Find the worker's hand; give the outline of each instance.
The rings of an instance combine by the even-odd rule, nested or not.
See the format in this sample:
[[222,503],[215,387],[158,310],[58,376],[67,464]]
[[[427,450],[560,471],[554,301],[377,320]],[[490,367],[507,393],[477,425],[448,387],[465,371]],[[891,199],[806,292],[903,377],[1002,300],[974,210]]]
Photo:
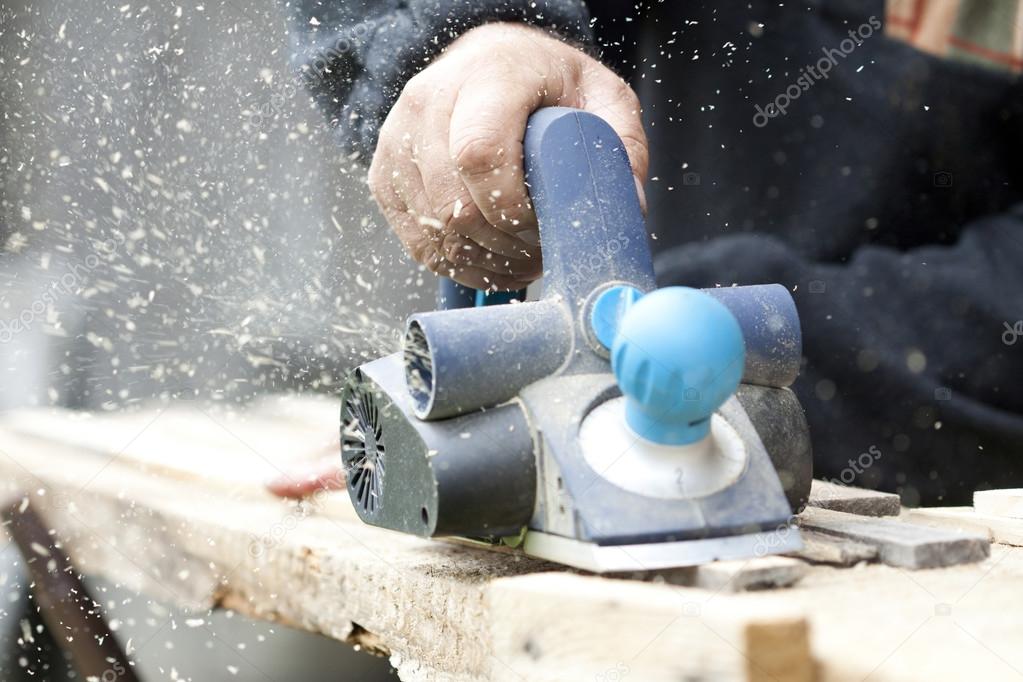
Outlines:
[[556,105],[580,108],[602,116],[624,141],[643,204],[642,184],[646,178],[648,154],[637,96],[621,78],[580,50],[529,26],[498,23],[481,26],[462,35],[436,60],[408,82],[383,125],[369,173],[369,186],[385,215],[413,257],[434,272],[478,289],[519,289],[542,275],[537,223],[524,182],[522,143],[528,116],[539,107]]

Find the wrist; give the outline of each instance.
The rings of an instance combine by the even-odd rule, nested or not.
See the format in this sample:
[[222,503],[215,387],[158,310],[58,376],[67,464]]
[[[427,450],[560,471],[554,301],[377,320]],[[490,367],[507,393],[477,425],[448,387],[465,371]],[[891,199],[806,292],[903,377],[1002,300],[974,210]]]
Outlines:
[[539,40],[541,48],[560,47],[566,43],[550,30],[519,22],[493,21],[472,28],[459,35],[442,53],[438,59],[448,53],[477,46],[484,46],[490,51],[496,51],[509,46],[512,50],[535,49]]

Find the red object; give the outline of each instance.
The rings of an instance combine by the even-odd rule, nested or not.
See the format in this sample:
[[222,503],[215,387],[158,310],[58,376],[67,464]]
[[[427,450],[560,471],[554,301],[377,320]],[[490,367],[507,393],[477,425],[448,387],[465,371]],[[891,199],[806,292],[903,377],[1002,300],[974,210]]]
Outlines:
[[319,490],[341,490],[345,488],[345,474],[341,466],[340,458],[335,455],[299,465],[266,483],[269,491],[278,496],[289,498],[303,498]]

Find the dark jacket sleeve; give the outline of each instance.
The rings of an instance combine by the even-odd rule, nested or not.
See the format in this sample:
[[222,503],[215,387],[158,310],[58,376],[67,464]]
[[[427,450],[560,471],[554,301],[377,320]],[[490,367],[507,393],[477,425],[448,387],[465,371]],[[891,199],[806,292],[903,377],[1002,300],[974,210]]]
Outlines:
[[661,254],[657,261],[660,283],[702,286],[775,282],[786,284],[793,293],[801,317],[805,366],[796,387],[814,430],[815,461],[822,477],[838,477],[872,447],[882,454],[856,480],[890,490],[902,489],[908,501],[969,502],[969,492],[1023,476],[1023,297],[1023,205],[967,226],[954,246],[924,246],[906,251],[876,246],[860,247],[846,263],[811,263],[777,238],[748,234],[678,247]]
[[493,21],[518,21],[548,29],[569,40],[586,44],[592,39],[588,14],[584,0],[292,0],[292,62],[301,72],[313,95],[325,112],[343,149],[348,153],[357,153],[368,161],[374,149],[379,128],[407,81],[458,36],[471,28]]

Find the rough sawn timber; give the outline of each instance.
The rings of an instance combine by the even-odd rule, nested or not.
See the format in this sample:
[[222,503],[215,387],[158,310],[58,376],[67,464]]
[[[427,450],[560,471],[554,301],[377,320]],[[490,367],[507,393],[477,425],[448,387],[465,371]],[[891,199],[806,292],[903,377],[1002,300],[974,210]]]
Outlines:
[[973,507],[977,513],[1023,520],[1023,489],[1002,489],[978,491],[974,493],[973,499],[974,503]]
[[807,506],[867,516],[891,516],[900,514],[901,504],[899,495],[844,485],[821,480],[813,480]]
[[[219,426],[182,429],[182,415],[174,413],[151,422],[121,416],[98,419],[79,432],[84,447],[76,447],[73,428],[52,429],[26,418],[13,432],[0,430],[0,471],[9,491],[26,490],[64,541],[78,568],[197,613],[220,606],[332,637],[390,656],[403,681],[588,680],[624,665],[636,678],[655,682],[690,678],[794,682],[810,682],[812,667],[807,624],[800,610],[787,606],[780,595],[772,604],[748,604],[731,595],[669,585],[592,578],[564,572],[548,563],[521,556],[419,539],[362,525],[350,509],[345,492],[319,496],[313,509],[269,497],[258,484],[240,490],[223,460],[209,466],[214,473],[200,485],[196,474],[171,475],[181,462],[196,464],[216,457],[233,462],[241,479],[254,480],[253,470],[276,469],[284,460],[258,452],[268,435],[265,422],[252,432],[224,414],[207,420],[228,425],[237,437],[235,447],[217,437],[218,452],[202,449],[201,440],[223,430]],[[152,453],[140,455],[146,445],[177,457],[158,464]],[[701,618],[681,618],[693,604],[700,604]],[[118,433],[118,420],[130,428]],[[305,442],[315,452],[316,438]],[[628,637],[619,628],[629,622]]]
[[800,527],[822,534],[827,534],[873,546],[878,549],[878,558],[887,565],[914,569],[937,568],[982,561],[990,555],[990,535],[914,524],[891,518],[875,518],[822,509],[808,508],[799,517]]
[[308,460],[335,449],[337,404],[332,400],[292,399],[270,400],[236,412],[191,405],[135,414],[99,416],[45,411],[14,412],[0,419],[0,490],[30,490],[34,503],[66,541],[67,551],[83,570],[201,613],[211,606],[230,607],[259,618],[287,623],[390,655],[404,681],[555,680],[729,680],[903,681],[1018,678],[1023,665],[1023,550],[995,544],[985,562],[915,572],[874,563],[842,568],[813,564],[798,583],[788,588],[736,594],[676,585],[649,575],[644,581],[585,576],[518,555],[421,540],[367,527],[357,521],[344,494],[320,495],[308,506],[282,502],[262,493],[261,481],[290,462]]

